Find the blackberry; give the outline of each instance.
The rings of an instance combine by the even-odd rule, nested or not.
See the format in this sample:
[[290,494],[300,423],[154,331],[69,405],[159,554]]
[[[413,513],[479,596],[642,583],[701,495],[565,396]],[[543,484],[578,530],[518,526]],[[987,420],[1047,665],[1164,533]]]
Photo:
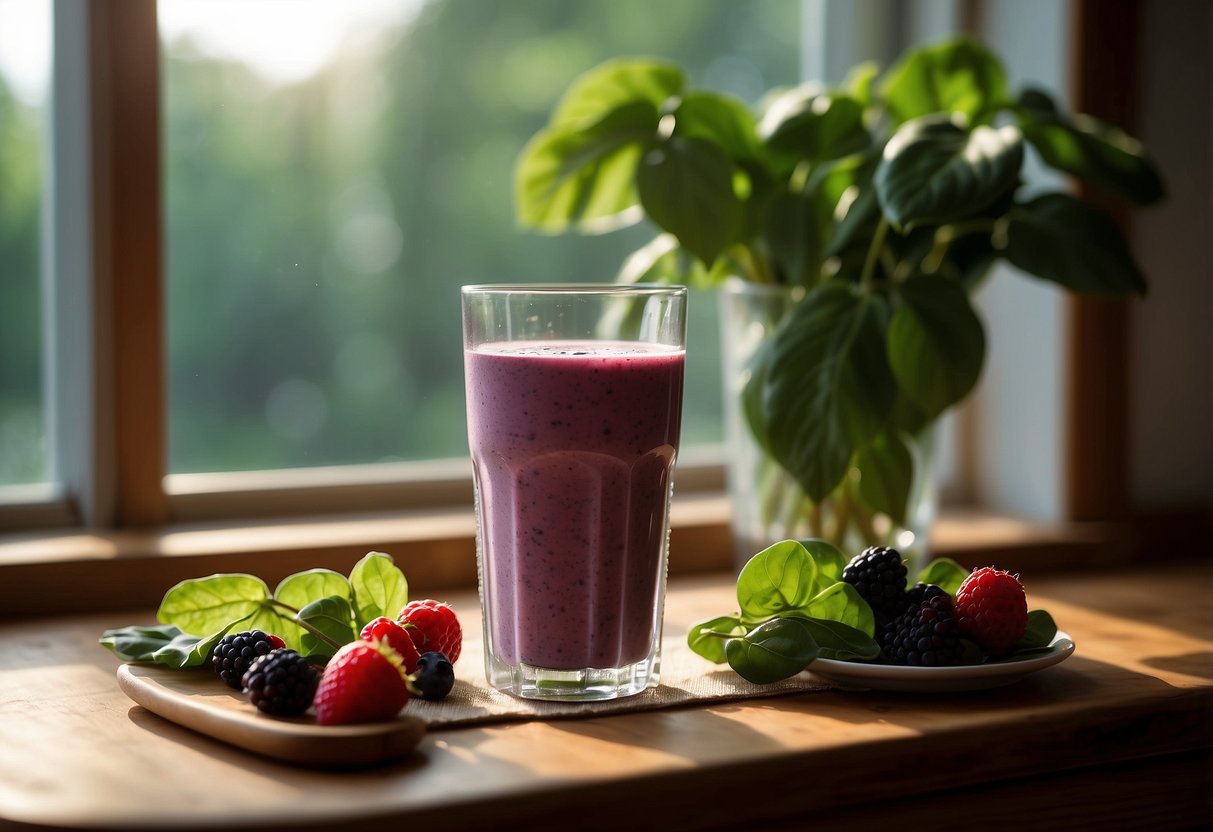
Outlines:
[[250,630],[224,636],[212,650],[211,659],[212,668],[229,687],[240,690],[243,676],[255,659],[283,646],[281,639],[259,630]]
[[960,664],[964,656],[964,647],[956,624],[953,600],[945,591],[936,586],[920,584],[907,594],[919,599],[901,615],[885,624],[877,635],[885,661],[889,664],[936,667]]
[[890,654],[894,642],[903,625],[901,620],[909,611],[917,612],[923,601],[944,593],[941,587],[920,582],[913,586],[904,593],[905,605],[897,615],[890,617],[878,616],[875,637],[886,657]]
[[316,668],[294,650],[279,648],[255,659],[243,678],[243,688],[250,702],[262,712],[277,716],[293,716],[301,714],[310,707],[320,680],[320,675]]
[[878,619],[886,621],[900,615],[906,608],[906,593],[907,571],[900,554],[897,550],[885,547],[870,547],[852,559],[842,572],[842,580],[854,586],[859,594],[872,608]]
[[445,698],[453,688],[454,680],[453,666],[445,654],[437,652],[427,652],[420,656],[416,673],[410,677],[412,689],[425,700],[432,701]]
[[902,612],[912,607],[916,607],[929,597],[933,597],[939,593],[945,592],[940,587],[930,584],[920,582],[906,591],[905,600],[905,607]]

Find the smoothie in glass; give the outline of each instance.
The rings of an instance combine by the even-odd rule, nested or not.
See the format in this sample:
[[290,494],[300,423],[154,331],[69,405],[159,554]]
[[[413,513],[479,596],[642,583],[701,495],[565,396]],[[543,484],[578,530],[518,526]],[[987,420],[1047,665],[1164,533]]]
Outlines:
[[660,638],[670,478],[679,437],[685,353],[680,347],[639,342],[551,340],[483,343],[465,352],[469,439],[477,487],[482,595],[485,611],[487,648],[499,663],[569,671],[624,667],[651,657]]
[[601,700],[636,694],[659,683],[672,473],[679,440],[685,358],[687,288],[652,284],[487,284],[461,287],[469,442],[476,490],[477,548],[487,680],[494,688],[526,699]]

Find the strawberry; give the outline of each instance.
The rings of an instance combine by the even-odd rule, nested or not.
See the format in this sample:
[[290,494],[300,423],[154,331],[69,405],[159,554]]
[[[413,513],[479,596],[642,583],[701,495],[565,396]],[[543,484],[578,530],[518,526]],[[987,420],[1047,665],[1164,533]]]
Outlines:
[[1027,606],[1024,588],[1016,576],[992,567],[984,567],[971,573],[960,586],[955,597],[955,610],[957,625],[962,634],[974,639],[990,656],[1001,656],[1025,634],[1027,625]]
[[417,670],[420,654],[407,631],[397,622],[381,615],[367,624],[361,631],[360,638],[364,641],[370,641],[374,639],[384,641],[400,655],[407,673],[411,674]]
[[403,607],[397,619],[400,624],[408,631],[419,653],[434,652],[443,653],[453,665],[461,653],[462,630],[456,615],[449,605],[428,599],[409,602]]
[[386,642],[379,640],[366,641],[358,640],[341,647],[326,666],[314,699],[317,723],[324,725],[376,722],[395,718],[410,696],[402,659]]

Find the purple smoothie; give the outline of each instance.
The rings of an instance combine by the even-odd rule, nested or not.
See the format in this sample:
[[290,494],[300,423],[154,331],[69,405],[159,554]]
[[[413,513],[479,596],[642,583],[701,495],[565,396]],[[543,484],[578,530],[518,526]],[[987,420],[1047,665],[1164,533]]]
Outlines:
[[665,565],[666,513],[680,427],[685,351],[660,345],[554,341],[486,344],[465,353],[469,434],[480,511],[483,596],[491,622],[490,649],[502,662],[557,669],[616,668],[647,658],[659,626],[658,595]]

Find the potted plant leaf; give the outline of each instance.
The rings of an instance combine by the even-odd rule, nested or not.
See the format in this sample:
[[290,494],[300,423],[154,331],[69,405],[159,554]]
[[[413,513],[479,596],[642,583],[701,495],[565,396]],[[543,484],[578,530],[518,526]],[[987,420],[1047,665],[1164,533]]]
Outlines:
[[540,231],[601,233],[648,218],[658,234],[623,264],[619,279],[688,282],[721,286],[726,420],[731,447],[729,475],[739,552],[751,553],[776,540],[810,536],[831,539],[846,551],[865,545],[921,546],[931,514],[930,445],[939,416],[973,391],[984,361],[986,337],[970,297],[995,262],[1005,260],[1026,273],[1071,291],[1113,297],[1145,295],[1146,282],[1113,218],[1065,192],[1028,193],[1021,176],[1026,155],[1034,152],[1045,165],[1140,205],[1162,199],[1164,184],[1138,142],[1110,124],[1065,111],[1039,89],[1009,90],[1000,60],[978,41],[956,39],[910,51],[884,73],[871,63],[859,66],[835,89],[812,83],[770,93],[757,114],[730,96],[691,88],[680,67],[646,57],[608,61],[575,80],[519,158],[515,174],[516,212],[522,226]]

